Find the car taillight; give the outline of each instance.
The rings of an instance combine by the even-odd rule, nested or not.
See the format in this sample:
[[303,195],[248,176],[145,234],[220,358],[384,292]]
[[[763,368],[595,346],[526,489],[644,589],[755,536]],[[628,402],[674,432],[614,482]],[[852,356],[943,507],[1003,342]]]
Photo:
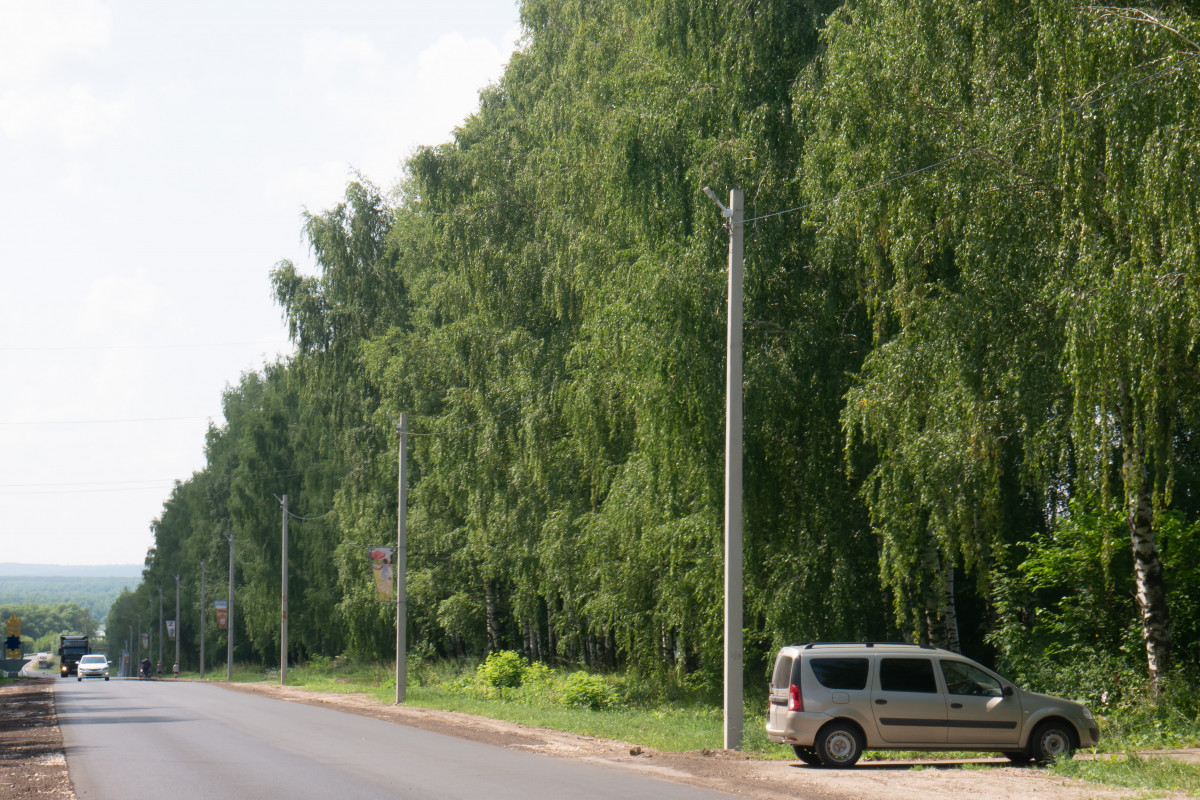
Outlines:
[[804,708],[803,698],[800,685],[794,683],[790,685],[788,710],[803,712]]

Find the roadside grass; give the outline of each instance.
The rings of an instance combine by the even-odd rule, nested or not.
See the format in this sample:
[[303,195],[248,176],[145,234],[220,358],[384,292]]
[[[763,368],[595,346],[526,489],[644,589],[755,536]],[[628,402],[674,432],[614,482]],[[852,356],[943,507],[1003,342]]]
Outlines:
[[[497,687],[480,680],[477,662],[414,663],[410,666],[405,705],[474,715],[503,721],[628,742],[672,753],[723,748],[722,709],[699,699],[651,702],[628,702],[623,678],[591,676],[571,682],[573,673],[547,669],[541,665],[527,665],[517,686]],[[394,671],[389,667],[353,663],[345,659],[318,659],[287,669],[287,685],[321,692],[367,694],[382,704],[392,704],[395,696]],[[792,749],[766,741],[764,715],[748,705],[743,726],[743,751],[757,758],[791,759]],[[278,683],[278,671],[236,663],[232,674],[235,682]],[[600,708],[563,699],[580,686],[598,692]],[[224,665],[206,671],[205,680],[224,681],[227,675]],[[181,678],[199,679],[198,673],[183,672]]]
[[1151,792],[1177,792],[1194,797],[1200,797],[1200,765],[1183,762],[1173,758],[1157,756],[1146,757],[1135,754],[1108,753],[1098,755],[1092,759],[1075,758],[1056,762],[1050,769],[1057,776],[1074,778],[1115,787]]

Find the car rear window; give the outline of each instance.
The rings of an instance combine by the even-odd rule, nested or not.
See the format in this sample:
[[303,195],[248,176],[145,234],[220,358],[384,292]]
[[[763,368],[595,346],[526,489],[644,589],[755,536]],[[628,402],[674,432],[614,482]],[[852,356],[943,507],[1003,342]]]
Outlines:
[[869,664],[867,658],[813,658],[811,662],[812,670],[819,683],[826,688],[837,690],[861,690],[866,688]]
[[771,682],[771,687],[785,687],[789,686],[793,658],[789,655],[781,653],[778,657],[774,667]]
[[938,691],[931,660],[926,658],[901,659],[897,658],[884,658],[880,664],[880,688],[885,691],[936,693]]

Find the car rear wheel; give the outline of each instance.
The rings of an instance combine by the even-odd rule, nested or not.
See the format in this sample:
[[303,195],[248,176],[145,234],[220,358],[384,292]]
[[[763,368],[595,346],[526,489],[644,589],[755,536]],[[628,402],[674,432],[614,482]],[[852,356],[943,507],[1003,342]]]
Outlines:
[[1049,721],[1041,724],[1035,729],[1029,743],[1029,756],[1039,764],[1043,765],[1059,758],[1071,758],[1076,747],[1075,734],[1068,724],[1054,721]]
[[794,752],[797,758],[806,764],[812,766],[822,766],[821,760],[813,747],[797,745],[793,745]]
[[854,765],[861,755],[862,749],[861,735],[854,725],[841,722],[831,722],[820,730],[815,741],[815,751],[823,767],[834,768],[848,768]]

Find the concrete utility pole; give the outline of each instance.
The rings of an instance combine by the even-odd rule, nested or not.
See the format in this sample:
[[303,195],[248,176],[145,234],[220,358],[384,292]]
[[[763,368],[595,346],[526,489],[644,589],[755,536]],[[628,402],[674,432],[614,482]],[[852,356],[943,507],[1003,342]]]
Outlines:
[[159,609],[158,652],[158,657],[157,661],[160,669],[162,664],[163,630],[163,589],[160,585],[158,589],[160,597]]
[[399,441],[398,492],[398,536],[394,576],[394,586],[397,598],[396,621],[396,686],[395,703],[400,704],[406,700],[407,661],[406,644],[406,575],[407,563],[406,516],[407,502],[406,479],[407,444],[407,413],[401,413],[397,431]]
[[200,679],[203,680],[205,673],[205,651],[206,629],[206,580],[205,561],[201,559],[200,564],[202,572],[201,585],[200,610],[200,660],[199,671]]
[[180,657],[181,624],[180,613],[180,575],[176,574],[175,578],[176,584],[176,602],[175,625],[175,657],[174,664],[178,666]]
[[729,208],[723,205],[712,190],[705,186],[704,191],[721,209],[730,233],[728,270],[726,459],[725,470],[725,522],[724,711],[724,748],[737,749],[741,747],[744,711],[743,684],[743,522],[742,518],[743,394],[742,344],[743,310],[743,266],[744,198],[741,189],[731,189]]
[[142,617],[141,613],[138,613],[137,637],[135,643],[135,656],[134,660],[138,666],[139,671],[141,659],[136,657],[141,655],[142,645]]
[[281,501],[282,511],[282,554],[281,561],[282,565],[281,588],[281,639],[280,662],[280,685],[286,685],[288,661],[287,655],[288,651],[288,496],[284,494]]
[[131,668],[132,664],[134,651],[134,634],[132,624],[128,624],[129,632],[130,646],[127,651],[126,662],[127,660],[124,671],[124,677],[132,677],[133,675]]
[[234,627],[234,573],[235,569],[234,556],[234,550],[235,536],[231,533],[227,536],[229,544],[229,581],[227,607],[227,680],[232,682],[233,674]]

